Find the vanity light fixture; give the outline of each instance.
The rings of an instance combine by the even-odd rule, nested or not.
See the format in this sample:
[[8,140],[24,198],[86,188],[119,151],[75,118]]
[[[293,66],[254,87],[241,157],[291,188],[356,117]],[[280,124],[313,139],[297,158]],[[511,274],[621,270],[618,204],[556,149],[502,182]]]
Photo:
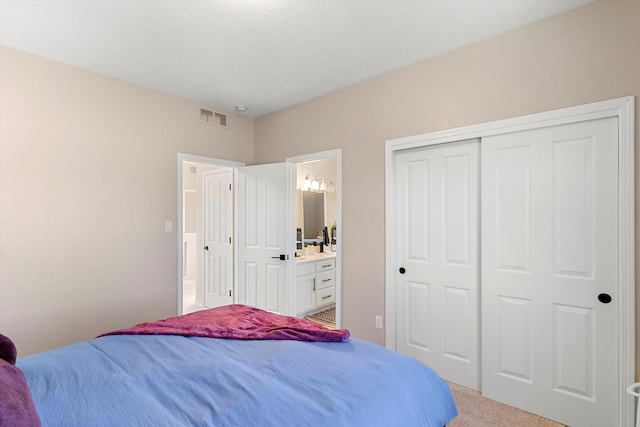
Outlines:
[[324,192],[322,191],[327,191],[327,185],[326,180],[324,177],[320,177],[318,178],[319,186],[319,191]]
[[302,191],[307,191],[311,188],[312,184],[313,177],[309,174],[307,174],[300,189]]
[[318,177],[316,180],[311,174],[307,174],[304,179],[302,184],[299,189],[302,191],[323,192],[335,192],[335,186],[332,180],[328,180],[323,177]]

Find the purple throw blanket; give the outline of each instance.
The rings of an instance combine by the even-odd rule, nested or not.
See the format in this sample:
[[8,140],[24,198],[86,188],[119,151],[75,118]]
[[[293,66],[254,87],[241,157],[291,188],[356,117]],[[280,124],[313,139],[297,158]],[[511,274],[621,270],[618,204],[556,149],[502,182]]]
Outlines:
[[24,375],[20,369],[15,366],[17,352],[14,343],[7,337],[0,334],[0,427],[40,427],[41,423],[33,402],[31,394]]
[[181,316],[173,317],[158,321],[141,323],[130,328],[109,332],[99,336],[114,335],[176,335],[245,340],[287,340],[329,342],[340,342],[348,340],[350,335],[349,330],[331,330],[317,323],[303,319],[275,314],[256,308],[244,305],[234,304],[196,312]]

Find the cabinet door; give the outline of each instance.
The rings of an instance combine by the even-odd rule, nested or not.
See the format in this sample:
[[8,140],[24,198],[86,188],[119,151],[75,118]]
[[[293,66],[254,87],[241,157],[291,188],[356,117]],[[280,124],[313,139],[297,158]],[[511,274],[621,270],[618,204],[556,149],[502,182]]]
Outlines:
[[295,310],[297,316],[302,316],[315,308],[315,276],[314,274],[298,277],[296,281],[296,299]]

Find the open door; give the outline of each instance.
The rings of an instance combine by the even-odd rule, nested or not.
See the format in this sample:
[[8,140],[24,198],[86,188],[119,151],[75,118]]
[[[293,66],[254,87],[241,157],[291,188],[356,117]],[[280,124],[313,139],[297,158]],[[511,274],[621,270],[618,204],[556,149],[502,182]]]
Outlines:
[[237,237],[237,298],[236,302],[287,315],[291,313],[291,290],[292,264],[294,259],[293,248],[295,240],[294,230],[292,226],[293,210],[292,198],[290,193],[293,189],[293,165],[286,163],[279,163],[244,167],[238,168],[237,204],[238,208]]
[[233,229],[232,182],[232,170],[228,168],[223,168],[203,172],[202,176],[203,236],[202,258],[203,264],[204,294],[204,306],[211,308],[233,303],[232,289],[233,285],[233,258],[232,241]]

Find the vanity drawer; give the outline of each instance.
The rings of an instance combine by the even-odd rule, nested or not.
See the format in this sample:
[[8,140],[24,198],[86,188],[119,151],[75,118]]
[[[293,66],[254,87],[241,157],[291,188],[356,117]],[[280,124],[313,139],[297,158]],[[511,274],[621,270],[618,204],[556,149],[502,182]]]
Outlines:
[[330,259],[319,261],[316,264],[316,271],[320,272],[322,271],[335,269],[335,258],[331,259]]
[[335,286],[332,287],[316,291],[316,307],[320,307],[328,304],[336,302],[335,290]]
[[335,286],[335,279],[336,277],[335,270],[330,270],[328,271],[324,271],[316,273],[316,290],[322,289]]
[[302,276],[311,275],[315,274],[315,270],[316,268],[315,263],[311,262],[306,262],[308,263],[297,263],[296,266],[296,276]]

